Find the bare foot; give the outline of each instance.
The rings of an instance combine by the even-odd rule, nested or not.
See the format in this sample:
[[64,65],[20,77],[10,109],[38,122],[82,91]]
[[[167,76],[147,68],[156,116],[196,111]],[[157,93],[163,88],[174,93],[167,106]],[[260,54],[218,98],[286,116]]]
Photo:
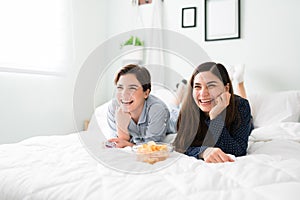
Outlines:
[[179,106],[183,99],[186,91],[187,86],[187,82],[184,78],[181,82],[176,85],[177,89],[176,90],[176,96],[173,101],[172,103],[176,106]]

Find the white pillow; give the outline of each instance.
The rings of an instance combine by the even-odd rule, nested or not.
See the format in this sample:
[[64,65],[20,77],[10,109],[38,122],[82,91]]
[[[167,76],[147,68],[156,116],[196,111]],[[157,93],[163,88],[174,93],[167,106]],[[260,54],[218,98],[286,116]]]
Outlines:
[[158,89],[152,90],[150,94],[151,94],[157,97],[163,101],[168,107],[170,111],[170,105],[174,100],[176,98],[176,94],[170,90],[164,88],[160,88]]
[[250,102],[253,119],[254,127],[260,127],[278,123],[283,122],[298,122],[300,117],[300,91],[282,91],[284,92],[279,92],[271,94],[253,94],[249,95],[249,102]]
[[101,105],[96,108],[92,117],[89,124],[87,131],[101,131],[107,140],[108,139],[112,137],[112,131],[109,127],[107,120],[107,115],[108,105],[110,104],[111,100]]

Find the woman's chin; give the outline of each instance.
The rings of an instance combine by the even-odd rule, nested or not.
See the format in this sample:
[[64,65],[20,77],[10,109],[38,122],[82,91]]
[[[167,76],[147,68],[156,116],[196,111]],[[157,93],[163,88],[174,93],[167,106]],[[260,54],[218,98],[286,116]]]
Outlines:
[[208,113],[211,109],[210,107],[204,106],[199,106],[199,107],[204,113]]
[[130,110],[130,106],[126,106],[122,105],[121,108],[123,112],[130,112],[131,108]]

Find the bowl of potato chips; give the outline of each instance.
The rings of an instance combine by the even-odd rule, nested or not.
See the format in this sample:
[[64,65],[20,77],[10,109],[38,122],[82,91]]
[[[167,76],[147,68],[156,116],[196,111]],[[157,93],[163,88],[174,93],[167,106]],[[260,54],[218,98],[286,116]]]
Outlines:
[[171,144],[158,142],[151,141],[149,142],[137,145],[135,145],[132,147],[132,151],[135,152],[136,156],[138,161],[147,162],[145,163],[153,164],[157,162],[165,160],[169,157],[170,153],[174,150],[173,146]]

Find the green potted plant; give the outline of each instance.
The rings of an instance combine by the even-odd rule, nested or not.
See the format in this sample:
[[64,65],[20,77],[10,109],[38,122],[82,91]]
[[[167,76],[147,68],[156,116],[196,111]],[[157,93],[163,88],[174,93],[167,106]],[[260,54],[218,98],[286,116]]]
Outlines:
[[124,48],[126,46],[131,46],[129,45],[134,46],[144,46],[144,42],[138,37],[134,36],[131,36],[130,38],[123,43],[121,44],[121,48]]
[[121,44],[121,48],[124,54],[124,55],[122,58],[124,63],[141,63],[143,60],[143,51],[144,41],[142,41],[139,37],[135,36],[131,36],[130,38]]

